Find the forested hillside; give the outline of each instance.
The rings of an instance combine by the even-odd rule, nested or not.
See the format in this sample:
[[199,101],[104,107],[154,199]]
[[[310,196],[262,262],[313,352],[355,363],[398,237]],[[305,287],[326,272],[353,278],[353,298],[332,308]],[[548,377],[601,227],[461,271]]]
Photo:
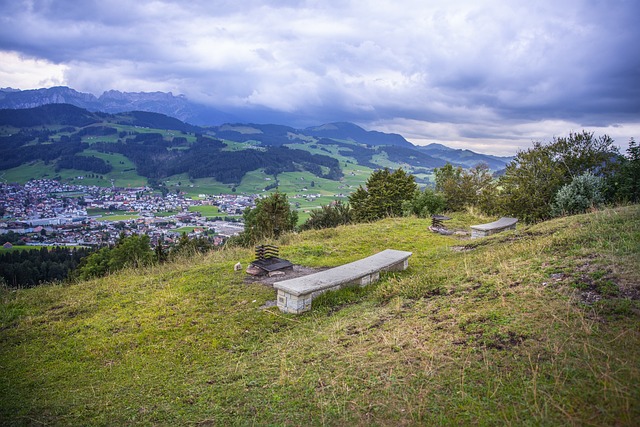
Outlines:
[[[178,176],[194,179],[209,178],[221,184],[239,185],[248,173],[258,170],[275,178],[284,172],[308,172],[312,176],[335,181],[343,177],[347,165],[371,169],[402,167],[417,174],[426,174],[422,178],[425,183],[435,167],[443,167],[447,162],[458,165],[453,155],[444,160],[419,149],[399,135],[365,130],[351,123],[334,123],[306,129],[297,129],[277,124],[228,124],[203,128],[191,125],[162,114],[139,111],[111,114],[90,111],[67,104],[48,104],[36,108],[0,110],[0,171],[7,171],[10,178],[17,177],[21,180],[32,178],[55,177],[68,180],[87,172],[104,177],[95,184],[106,186],[115,181],[127,185],[144,181],[157,186],[163,179]],[[497,169],[505,166],[509,159],[503,159],[502,164],[494,159],[491,164]],[[119,167],[130,162],[134,168]]]

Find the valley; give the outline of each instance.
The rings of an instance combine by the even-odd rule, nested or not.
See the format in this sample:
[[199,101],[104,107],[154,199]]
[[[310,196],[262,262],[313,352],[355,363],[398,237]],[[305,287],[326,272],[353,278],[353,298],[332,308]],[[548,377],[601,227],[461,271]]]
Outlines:
[[[418,184],[427,185],[433,182],[433,168],[442,166],[447,162],[428,154],[424,147],[418,149],[399,135],[367,131],[350,123],[336,123],[300,130],[281,125],[235,124],[207,127],[193,126],[162,114],[138,111],[112,114],[93,112],[67,104],[52,104],[21,110],[0,110],[0,183],[5,186],[54,181],[62,185],[77,186],[85,197],[102,188],[104,198],[114,194],[135,192],[152,194],[154,199],[164,200],[150,209],[126,207],[128,215],[117,219],[124,224],[138,220],[151,212],[165,216],[172,210],[163,208],[167,197],[180,197],[186,211],[213,197],[245,197],[252,201],[261,195],[277,190],[288,195],[292,208],[297,211],[300,225],[308,218],[310,211],[337,200],[344,200],[368,179],[373,170],[380,168],[403,168],[415,174]],[[5,208],[4,222],[40,220],[47,217],[36,213],[24,216],[8,215]]]

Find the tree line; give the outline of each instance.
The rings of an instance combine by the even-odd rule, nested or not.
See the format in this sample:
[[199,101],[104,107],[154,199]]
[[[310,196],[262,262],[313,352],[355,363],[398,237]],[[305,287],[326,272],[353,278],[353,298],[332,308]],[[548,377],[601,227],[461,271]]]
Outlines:
[[528,223],[543,221],[559,215],[580,213],[605,204],[636,203],[640,200],[640,151],[635,141],[631,139],[626,155],[621,154],[608,135],[597,137],[592,133],[584,131],[579,133],[572,133],[567,137],[554,138],[550,143],[535,142],[531,148],[519,152],[498,180],[493,178],[486,167],[478,166],[467,171],[449,165],[436,171],[436,190],[444,196],[447,210],[459,210],[469,206],[474,207],[488,215],[502,215],[516,217]]
[[102,159],[94,156],[72,155],[65,155],[56,161],[56,172],[58,172],[62,169],[73,169],[87,171],[102,174],[106,174],[112,171],[113,167]]
[[[625,155],[621,155],[608,136],[596,137],[591,133],[583,132],[556,139],[549,143],[535,142],[531,148],[519,152],[500,177],[495,178],[485,164],[466,170],[448,164],[435,170],[435,187],[418,188],[414,176],[401,169],[391,170],[387,168],[374,171],[365,183],[349,196],[348,203],[337,201],[311,212],[309,219],[298,228],[298,213],[291,208],[287,195],[277,191],[257,201],[255,208],[244,210],[245,231],[229,240],[227,244],[247,246],[277,238],[286,233],[299,230],[326,228],[360,222],[369,222],[389,217],[406,216],[425,217],[447,211],[459,211],[471,207],[489,215],[513,216],[529,223],[545,220],[555,216],[579,213],[607,204],[640,202],[640,146],[632,139]],[[83,258],[72,276],[78,279],[87,279],[111,273],[123,268],[144,266],[169,260],[181,255],[209,251],[212,243],[205,238],[190,239],[184,234],[177,245],[168,249],[161,242],[153,250],[146,235],[122,236],[113,247],[105,247]],[[27,272],[52,271],[50,266],[41,263],[39,267],[34,264],[24,264]]]
[[166,262],[182,256],[187,256],[212,250],[215,246],[210,238],[203,236],[190,238],[183,232],[177,243],[172,246],[167,245],[162,241],[158,242],[154,248],[151,247],[149,235],[132,234],[128,236],[121,234],[115,245],[104,247],[82,259],[76,270],[71,273],[70,278],[77,280],[86,280],[107,275],[126,268],[138,268]]
[[0,253],[0,281],[11,287],[32,287],[42,283],[65,280],[74,269],[80,264],[82,259],[89,255],[92,250],[88,248],[70,248],[62,247],[44,248],[14,251]]
[[205,236],[190,238],[184,232],[175,244],[169,245],[161,241],[152,249],[149,236],[135,234],[128,236],[122,234],[114,245],[97,249],[81,247],[76,248],[58,247],[0,252],[0,284],[15,288],[27,288],[50,282],[60,282],[70,280],[86,280],[107,275],[129,267],[142,267],[174,260],[181,256],[187,256],[212,250],[215,246],[210,238]]

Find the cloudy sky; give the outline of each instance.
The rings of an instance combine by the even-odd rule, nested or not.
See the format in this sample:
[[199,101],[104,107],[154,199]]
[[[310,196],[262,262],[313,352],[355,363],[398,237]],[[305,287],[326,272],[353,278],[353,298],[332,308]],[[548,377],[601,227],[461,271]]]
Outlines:
[[298,127],[336,121],[353,121],[368,129],[397,132],[416,144],[437,143],[493,154],[512,154],[536,141],[544,141],[584,129],[612,136],[624,151],[630,138],[640,139],[640,2],[633,0],[369,0],[271,0],[174,0],[0,0],[0,86],[27,89],[64,85],[99,96],[104,90],[139,91],[169,91],[229,112],[244,112],[259,122],[261,117]]

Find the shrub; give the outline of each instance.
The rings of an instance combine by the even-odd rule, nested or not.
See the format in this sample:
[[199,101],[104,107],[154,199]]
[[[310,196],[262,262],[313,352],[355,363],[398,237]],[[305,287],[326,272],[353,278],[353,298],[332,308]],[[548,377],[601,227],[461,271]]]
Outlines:
[[403,204],[403,212],[405,216],[414,215],[418,217],[423,218],[443,212],[446,205],[445,197],[440,193],[435,192],[433,189],[427,187],[422,191],[416,191],[412,200],[408,201]]
[[596,207],[604,203],[603,190],[603,179],[588,172],[574,178],[571,183],[567,184],[560,188],[556,194],[552,208],[552,212],[554,216],[583,213],[591,208]]
[[322,206],[321,209],[312,211],[310,216],[300,228],[302,230],[316,229],[333,228],[351,223],[351,210],[349,204],[345,204],[340,201],[337,201],[329,205]]
[[113,248],[105,247],[83,259],[75,274],[78,279],[84,280],[105,275],[122,269],[128,267],[139,267],[149,265],[154,262],[154,253],[150,247],[150,240],[148,235],[134,235],[126,237],[122,235],[119,240]]

